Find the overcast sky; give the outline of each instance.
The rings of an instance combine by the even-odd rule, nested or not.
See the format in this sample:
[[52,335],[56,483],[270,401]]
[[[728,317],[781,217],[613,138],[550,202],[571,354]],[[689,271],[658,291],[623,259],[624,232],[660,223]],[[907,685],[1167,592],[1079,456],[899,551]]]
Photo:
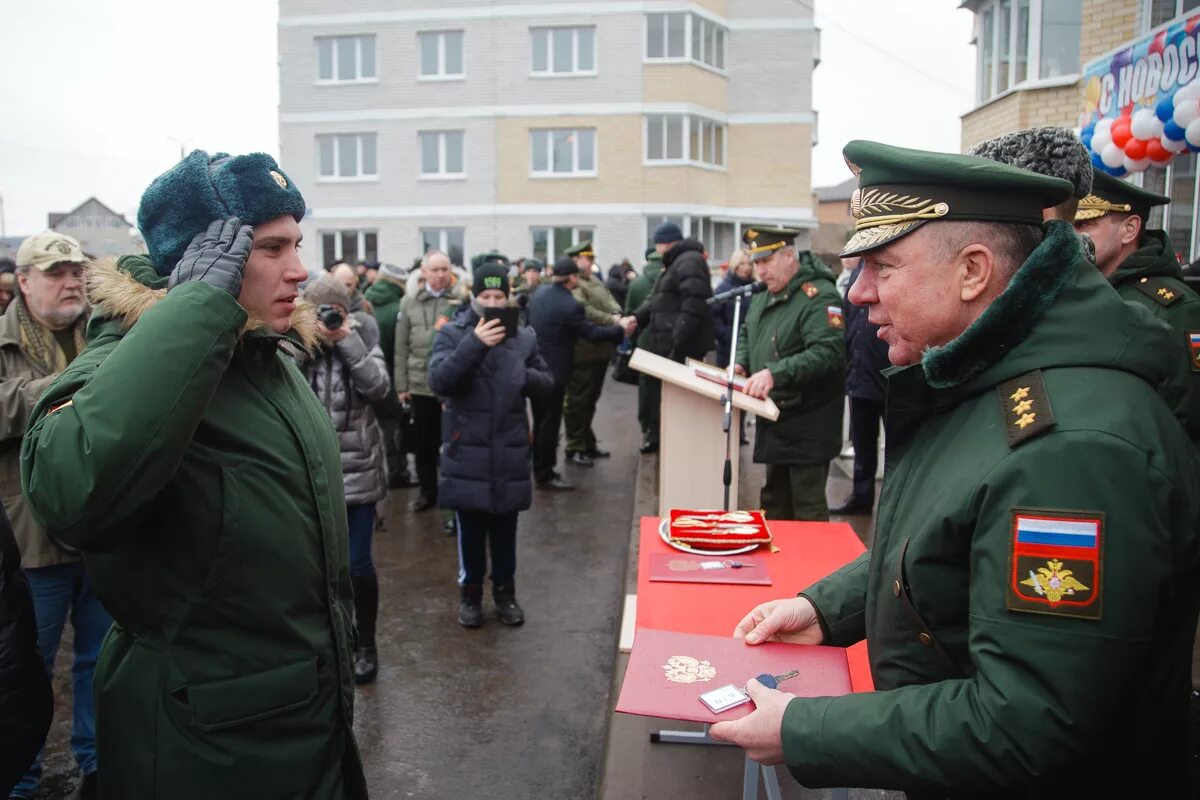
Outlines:
[[[25,235],[45,228],[48,211],[66,212],[92,195],[133,221],[138,198],[148,182],[178,159],[181,139],[188,149],[278,152],[277,3],[266,0],[55,0],[49,3],[6,0],[0,18],[0,190],[8,236]],[[973,105],[974,68],[970,12],[957,10],[959,0],[816,0],[818,26],[822,29],[821,64],[814,76],[814,105],[819,114],[819,145],[814,151],[814,186],[838,183],[849,176],[839,154],[851,138],[872,138],[913,147],[958,151],[961,115]]]

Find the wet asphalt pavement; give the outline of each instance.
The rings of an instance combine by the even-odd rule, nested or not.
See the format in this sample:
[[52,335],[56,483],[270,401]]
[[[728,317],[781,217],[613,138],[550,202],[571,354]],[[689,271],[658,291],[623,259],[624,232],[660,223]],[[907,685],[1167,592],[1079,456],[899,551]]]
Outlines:
[[385,531],[377,535],[374,551],[381,584],[380,673],[375,685],[358,689],[355,728],[363,753],[372,798],[593,798],[599,778],[624,585],[640,432],[636,420],[636,388],[608,382],[595,428],[602,446],[614,454],[593,468],[559,467],[579,487],[574,493],[535,492],[533,509],[520,515],[517,543],[517,596],[528,617],[525,625],[511,629],[497,622],[491,608],[490,587],[485,592],[486,625],[480,630],[466,630],[457,625],[456,540],[442,532],[439,512],[411,513],[406,507],[416,490],[392,491]]

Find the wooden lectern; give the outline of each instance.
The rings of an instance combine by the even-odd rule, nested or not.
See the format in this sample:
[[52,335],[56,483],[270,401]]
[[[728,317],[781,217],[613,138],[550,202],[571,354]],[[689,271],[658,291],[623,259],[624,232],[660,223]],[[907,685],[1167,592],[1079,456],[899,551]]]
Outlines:
[[[726,435],[722,428],[725,386],[696,375],[693,366],[678,363],[638,348],[629,361],[629,367],[663,381],[660,412],[658,516],[668,518],[670,509],[713,509],[721,507],[724,490],[723,474],[725,458]],[[737,450],[741,413],[750,412],[772,421],[778,420],[779,410],[772,400],[758,400],[735,390],[733,397],[734,410],[732,423],[734,452],[730,507],[737,510],[738,465]]]

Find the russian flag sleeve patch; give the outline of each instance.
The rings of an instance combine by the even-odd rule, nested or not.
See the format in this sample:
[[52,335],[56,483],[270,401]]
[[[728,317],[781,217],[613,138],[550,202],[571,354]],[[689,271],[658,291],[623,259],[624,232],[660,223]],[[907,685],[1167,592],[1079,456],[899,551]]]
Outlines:
[[1102,550],[1104,531],[1103,513],[1049,510],[1013,509],[1007,606],[1010,611],[1066,616],[1097,620],[1101,618]]

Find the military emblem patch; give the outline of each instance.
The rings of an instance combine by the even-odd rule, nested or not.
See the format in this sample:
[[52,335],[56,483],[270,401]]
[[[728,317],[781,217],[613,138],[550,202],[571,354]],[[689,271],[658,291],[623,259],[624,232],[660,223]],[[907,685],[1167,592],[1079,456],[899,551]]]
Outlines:
[[1007,591],[1007,608],[1012,611],[1055,615],[1097,620],[1101,617],[1102,547],[1104,516],[1098,513],[1012,509],[1011,558]]
[[805,293],[807,297],[811,298],[815,296],[819,293],[819,288],[811,282],[806,282],[801,285],[801,290]]
[[1193,372],[1200,372],[1200,331],[1189,331],[1187,334],[1191,368]]
[[827,306],[827,319],[829,327],[838,328],[844,328],[844,323],[843,310],[838,306]]

